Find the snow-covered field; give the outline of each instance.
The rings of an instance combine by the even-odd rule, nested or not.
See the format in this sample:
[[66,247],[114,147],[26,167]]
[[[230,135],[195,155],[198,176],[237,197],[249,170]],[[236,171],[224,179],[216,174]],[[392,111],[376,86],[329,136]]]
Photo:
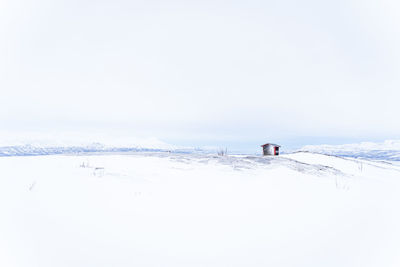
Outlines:
[[0,157],[0,266],[34,267],[145,266],[330,266],[400,266],[400,165],[394,162],[353,159],[310,153],[295,153],[275,157],[235,156],[165,153],[146,153],[65,155]]

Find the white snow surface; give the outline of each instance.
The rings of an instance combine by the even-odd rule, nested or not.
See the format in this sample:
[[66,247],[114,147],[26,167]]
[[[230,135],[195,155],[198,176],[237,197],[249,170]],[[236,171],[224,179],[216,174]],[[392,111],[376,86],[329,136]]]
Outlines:
[[400,266],[400,165],[388,161],[380,162],[301,152],[274,157],[240,156],[225,156],[166,153],[145,153],[66,155],[7,157],[0,157],[0,266],[23,267],[154,266],[325,266],[364,266]]

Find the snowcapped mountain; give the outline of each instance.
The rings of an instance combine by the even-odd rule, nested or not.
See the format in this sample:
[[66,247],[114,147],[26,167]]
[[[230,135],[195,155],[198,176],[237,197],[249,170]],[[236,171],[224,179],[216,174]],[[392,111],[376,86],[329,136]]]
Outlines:
[[154,152],[161,151],[177,151],[182,152],[194,150],[193,148],[172,145],[164,142],[156,138],[142,138],[122,136],[113,136],[89,134],[73,133],[44,134],[32,133],[22,135],[20,134],[0,133],[0,156],[19,156],[40,155],[69,154],[93,152],[143,152],[150,151]]
[[301,151],[305,151],[324,154],[331,155],[352,157],[357,158],[361,158],[381,160],[385,160],[400,161],[400,140],[387,140],[381,143],[365,142],[352,144],[336,145],[308,145],[301,148]]

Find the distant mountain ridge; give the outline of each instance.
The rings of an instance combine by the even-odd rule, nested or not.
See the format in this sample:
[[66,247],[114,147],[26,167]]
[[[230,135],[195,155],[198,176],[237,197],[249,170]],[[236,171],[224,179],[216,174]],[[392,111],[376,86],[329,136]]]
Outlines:
[[137,146],[133,147],[111,147],[105,146],[101,144],[96,143],[96,144],[84,146],[42,146],[32,145],[12,146],[8,146],[0,147],[0,157],[11,156],[33,156],[46,155],[69,154],[92,153],[115,153],[122,152],[120,153],[129,152],[163,152],[186,153],[190,153],[196,151],[200,151],[199,149],[183,148],[168,149],[162,148],[149,148]]
[[[40,142],[42,143],[0,145],[0,157],[15,156],[33,156],[46,155],[69,154],[98,153],[117,153],[140,152],[161,152],[184,153],[214,153],[215,149],[184,147],[175,146],[160,142],[136,144],[130,144],[126,145],[118,144],[107,145],[97,142],[85,144],[81,143],[69,144]],[[309,145],[302,147],[299,151],[303,151],[338,156],[378,160],[400,161],[400,140],[388,140],[381,143],[375,143],[367,142],[355,144],[333,145]]]
[[43,155],[66,154],[120,152],[165,152],[172,151],[180,153],[197,150],[193,148],[173,145],[162,141],[154,137],[148,137],[140,138],[128,135],[111,135],[73,132],[57,133],[48,133],[26,132],[22,133],[0,132],[0,156],[28,156]]
[[305,151],[324,154],[330,155],[350,157],[359,158],[371,159],[376,160],[383,160],[400,161],[400,140],[387,140],[381,143],[365,142],[353,144],[335,145],[308,145],[301,148],[300,151]]

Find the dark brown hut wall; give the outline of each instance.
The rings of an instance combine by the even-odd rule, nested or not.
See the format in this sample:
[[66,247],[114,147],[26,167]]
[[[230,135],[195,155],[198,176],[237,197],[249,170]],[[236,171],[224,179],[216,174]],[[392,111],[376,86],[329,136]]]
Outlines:
[[274,144],[265,144],[261,146],[263,147],[263,155],[279,155],[279,146]]

